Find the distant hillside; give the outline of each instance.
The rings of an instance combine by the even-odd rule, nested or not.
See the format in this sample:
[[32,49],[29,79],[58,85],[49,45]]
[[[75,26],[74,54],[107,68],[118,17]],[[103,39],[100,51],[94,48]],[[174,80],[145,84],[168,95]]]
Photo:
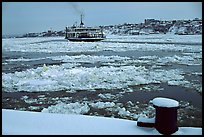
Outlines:
[[[144,23],[136,24],[126,23],[117,25],[99,26],[100,27],[104,30],[106,34],[125,35],[139,35],[158,34],[165,34],[169,33],[179,35],[201,35],[202,33],[202,19],[194,18],[196,19],[190,20],[180,20],[164,21],[152,19],[146,19],[145,18]],[[65,30],[57,31],[48,30],[47,32],[33,33],[28,33],[21,36],[15,36],[18,37],[40,37],[61,36],[65,36]]]
[[162,34],[171,33],[181,35],[193,35],[202,34],[202,19],[195,18],[194,20],[177,20],[167,21],[163,21],[152,19],[145,19],[144,23],[137,24],[133,24],[125,23],[121,25],[117,25],[101,26],[106,32],[110,34],[127,35],[136,35],[151,34],[155,34],[164,33]]

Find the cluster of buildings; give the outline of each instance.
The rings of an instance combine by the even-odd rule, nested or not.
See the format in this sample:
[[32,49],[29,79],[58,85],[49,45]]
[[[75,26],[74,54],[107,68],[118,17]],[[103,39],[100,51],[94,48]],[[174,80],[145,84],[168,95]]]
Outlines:
[[23,37],[44,37],[59,36],[65,36],[65,32],[63,31],[54,31],[50,29],[50,30],[39,33],[27,33],[22,36]]
[[146,19],[145,18],[144,23],[137,24],[133,24],[127,23],[117,25],[101,26],[106,32],[110,34],[127,35],[136,35],[151,34],[155,34],[164,33],[162,34],[171,33],[181,35],[191,35],[202,34],[202,19],[194,18],[196,19],[190,20],[180,20],[164,21],[153,19]]

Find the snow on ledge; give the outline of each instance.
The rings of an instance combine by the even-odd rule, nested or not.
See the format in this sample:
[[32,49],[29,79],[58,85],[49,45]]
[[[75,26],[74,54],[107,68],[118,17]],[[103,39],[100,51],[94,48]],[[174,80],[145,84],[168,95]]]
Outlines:
[[149,123],[155,123],[155,117],[151,118],[143,117],[139,117],[138,120],[138,122]]
[[[47,113],[37,112],[21,111],[5,109],[2,109],[2,135],[13,135],[11,134],[19,135],[49,135],[71,135],[69,134],[76,135],[103,135],[101,134],[110,135],[126,135],[130,134],[135,135],[160,135],[160,133],[154,128],[137,127],[137,121],[125,120],[124,119],[112,118],[93,116],[66,114],[59,114]],[[179,130],[172,135],[202,135],[202,128],[186,127],[179,127]]]
[[174,107],[178,107],[179,106],[179,102],[175,100],[167,98],[159,97],[155,98],[152,100],[152,102],[155,106],[164,107],[169,107],[167,108]]

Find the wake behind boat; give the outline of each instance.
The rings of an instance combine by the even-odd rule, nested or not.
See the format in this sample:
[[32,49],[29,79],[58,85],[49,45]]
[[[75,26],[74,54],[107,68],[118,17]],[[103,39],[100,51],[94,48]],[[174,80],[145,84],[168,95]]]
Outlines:
[[102,29],[99,27],[85,27],[83,22],[82,19],[82,14],[81,16],[81,21],[80,26],[73,25],[72,27],[66,27],[65,34],[65,39],[68,39],[70,41],[80,41],[91,42],[98,41],[102,40],[106,38],[104,33]]

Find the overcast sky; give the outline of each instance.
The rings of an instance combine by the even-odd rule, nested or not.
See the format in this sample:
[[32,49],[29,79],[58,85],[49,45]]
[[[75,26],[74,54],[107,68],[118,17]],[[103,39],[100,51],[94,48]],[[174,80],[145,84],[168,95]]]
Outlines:
[[57,31],[62,30],[67,26],[71,26],[77,21],[78,25],[80,22],[80,14],[83,13],[84,15],[84,25],[88,26],[113,25],[127,23],[140,23],[144,22],[144,19],[152,18],[162,20],[187,19],[202,18],[202,2],[58,2],[2,2],[2,31],[3,35],[18,34],[22,34],[30,32],[38,32],[47,31],[48,29],[57,30]]

